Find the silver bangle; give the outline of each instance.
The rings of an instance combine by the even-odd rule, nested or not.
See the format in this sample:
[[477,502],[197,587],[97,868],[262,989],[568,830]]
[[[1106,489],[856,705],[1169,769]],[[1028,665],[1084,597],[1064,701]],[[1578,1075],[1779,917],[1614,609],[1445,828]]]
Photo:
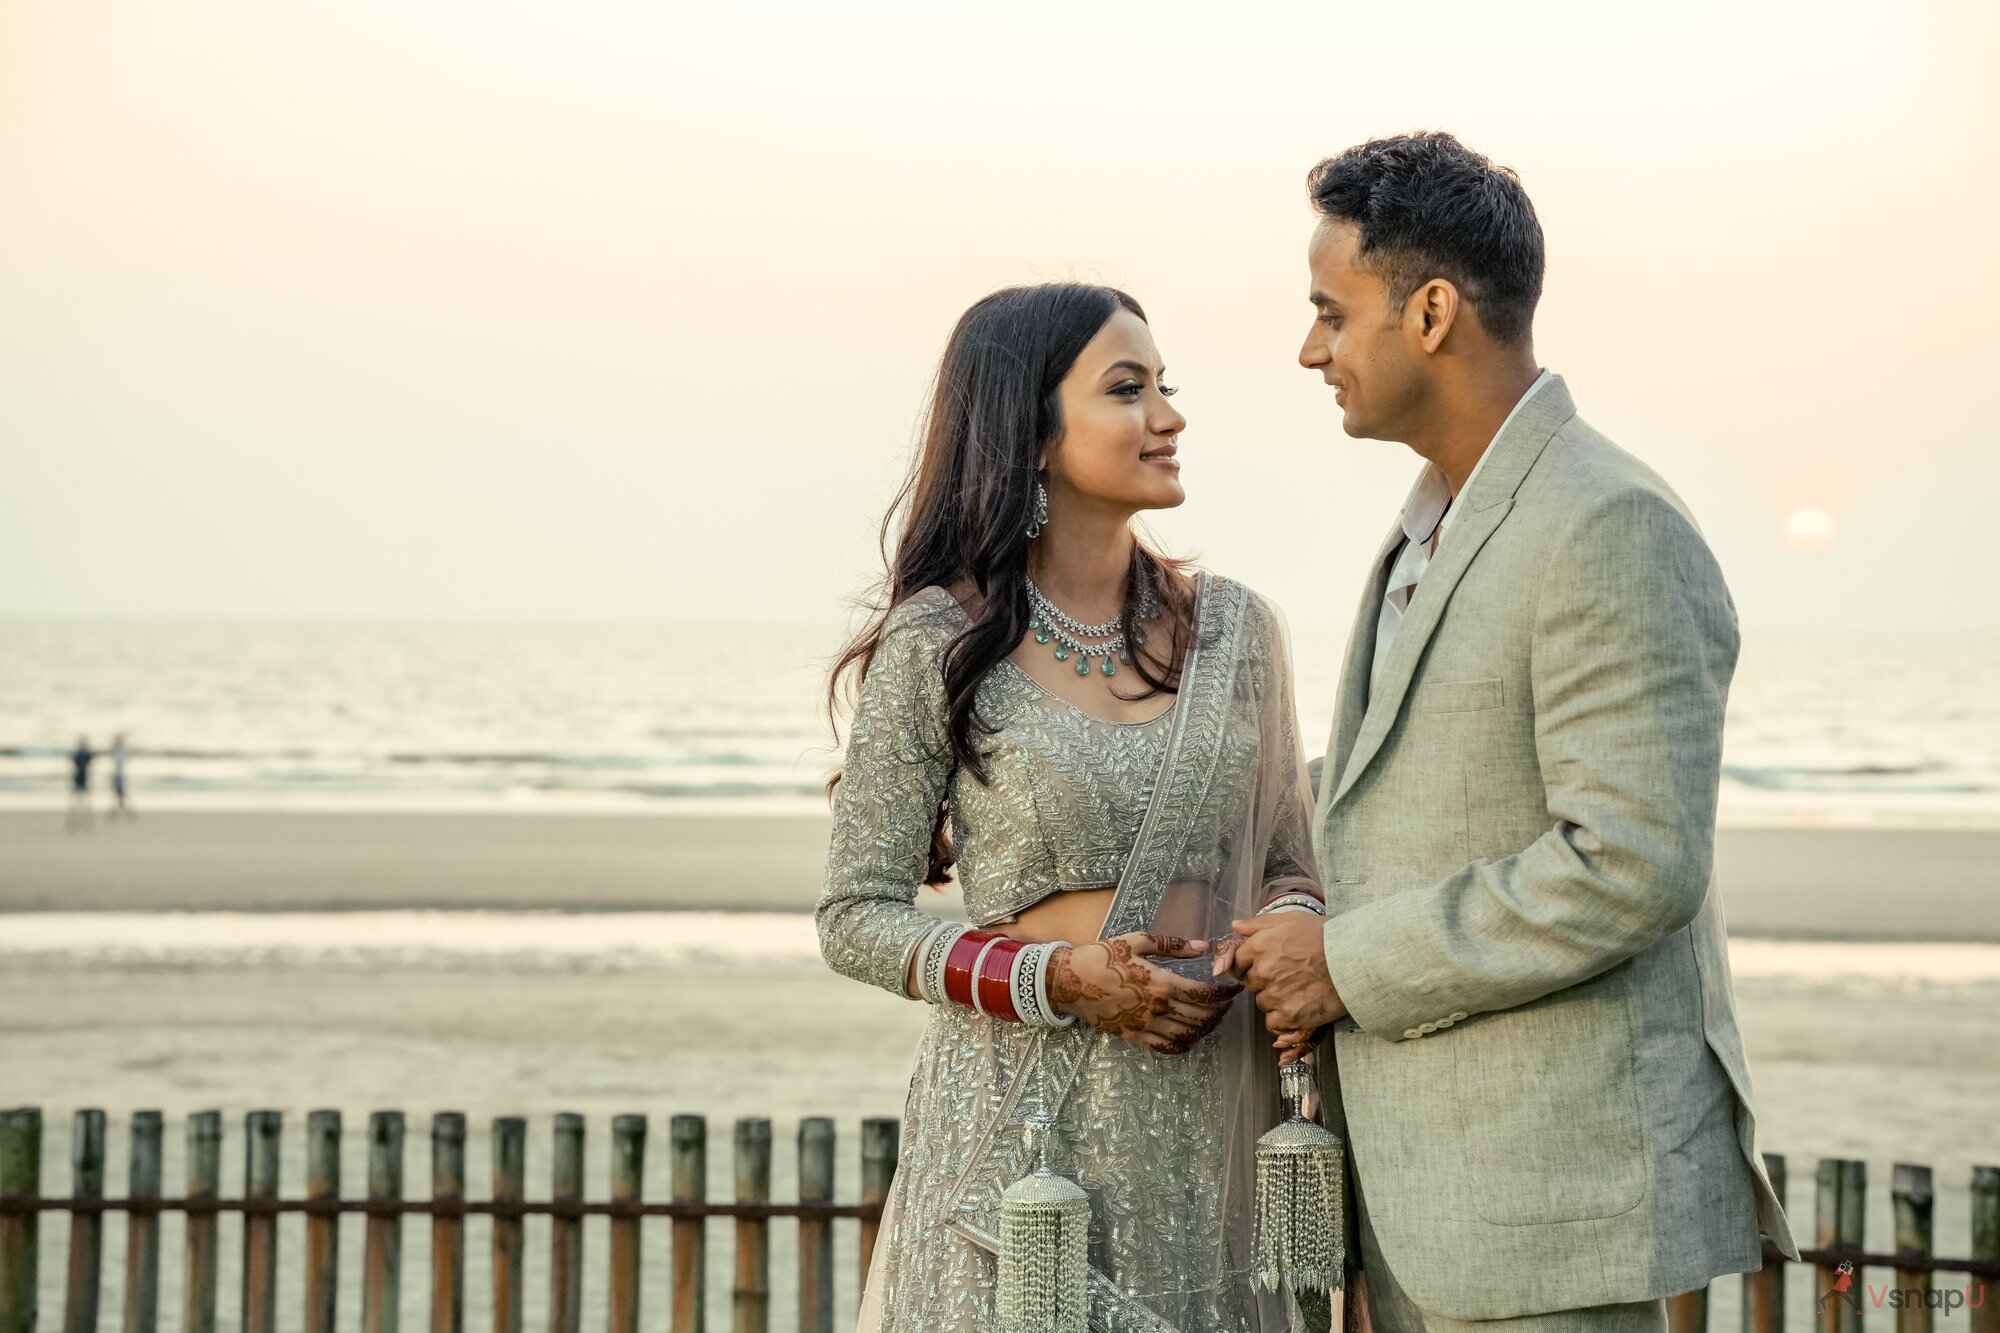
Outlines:
[[912,997],[905,991],[905,998],[922,999],[922,973],[924,950],[939,927],[933,925],[913,938],[902,953],[899,986],[909,986],[913,971],[917,994]]
[[1283,894],[1258,910],[1258,915],[1270,914],[1282,911],[1307,911],[1324,916],[1324,903],[1310,894],[1300,893]]
[[936,929],[928,941],[919,980],[919,989],[923,1000],[933,1004],[945,1004],[944,975],[946,961],[953,945],[971,928],[961,923],[946,923]]
[[1048,995],[1048,969],[1056,950],[1070,947],[1067,941],[1054,941],[1027,946],[1017,955],[1013,963],[1012,991],[1017,1012],[1025,1024],[1051,1028],[1068,1027],[1077,1021],[1075,1014],[1058,1014]]

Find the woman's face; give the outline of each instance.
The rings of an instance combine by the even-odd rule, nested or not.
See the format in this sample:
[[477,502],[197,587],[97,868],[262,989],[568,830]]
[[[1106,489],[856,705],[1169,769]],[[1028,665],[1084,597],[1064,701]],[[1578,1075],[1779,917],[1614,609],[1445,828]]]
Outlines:
[[1175,507],[1185,502],[1176,439],[1187,422],[1168,400],[1175,390],[1161,382],[1165,369],[1146,322],[1121,307],[1084,348],[1059,387],[1063,433],[1043,454],[1053,509],[1079,504],[1128,511]]

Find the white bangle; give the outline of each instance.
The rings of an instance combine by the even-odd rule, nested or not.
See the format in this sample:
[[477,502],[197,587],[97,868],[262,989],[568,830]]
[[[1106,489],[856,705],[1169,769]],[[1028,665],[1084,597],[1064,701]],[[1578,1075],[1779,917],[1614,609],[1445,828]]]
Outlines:
[[917,991],[915,995],[906,994],[906,998],[922,999],[922,971],[926,948],[940,927],[934,924],[911,940],[904,950],[901,960],[901,985],[909,986],[913,978]]
[[935,930],[926,943],[919,975],[919,990],[922,998],[933,1005],[946,1003],[944,984],[945,964],[953,946],[971,927],[960,923],[946,923]]
[[1077,1021],[1075,1014],[1058,1014],[1048,995],[1048,969],[1056,950],[1070,947],[1067,941],[1053,941],[1027,946],[1017,955],[1013,963],[1012,992],[1017,1012],[1024,1023],[1033,1026],[1056,1028],[1069,1026]]
[[1271,914],[1284,911],[1307,911],[1319,915],[1324,915],[1324,903],[1310,894],[1300,893],[1284,894],[1259,909],[1258,915]]

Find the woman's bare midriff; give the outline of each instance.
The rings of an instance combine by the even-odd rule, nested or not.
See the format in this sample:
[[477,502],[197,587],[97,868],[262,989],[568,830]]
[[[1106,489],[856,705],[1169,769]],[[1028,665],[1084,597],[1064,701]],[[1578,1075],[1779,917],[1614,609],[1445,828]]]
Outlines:
[[1097,939],[1110,908],[1116,888],[1107,886],[1102,888],[1058,892],[1022,911],[1011,921],[996,925],[992,928],[1027,944],[1060,940],[1080,945]]

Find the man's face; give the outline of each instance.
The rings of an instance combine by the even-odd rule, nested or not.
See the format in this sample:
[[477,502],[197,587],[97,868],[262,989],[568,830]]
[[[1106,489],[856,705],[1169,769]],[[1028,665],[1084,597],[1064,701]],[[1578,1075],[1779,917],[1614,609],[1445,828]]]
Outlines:
[[1343,429],[1350,437],[1402,440],[1402,429],[1424,397],[1424,381],[1417,340],[1406,328],[1403,307],[1392,303],[1383,277],[1359,257],[1360,230],[1352,223],[1324,218],[1312,234],[1308,254],[1314,320],[1299,352],[1300,365],[1320,373],[1343,410]]

